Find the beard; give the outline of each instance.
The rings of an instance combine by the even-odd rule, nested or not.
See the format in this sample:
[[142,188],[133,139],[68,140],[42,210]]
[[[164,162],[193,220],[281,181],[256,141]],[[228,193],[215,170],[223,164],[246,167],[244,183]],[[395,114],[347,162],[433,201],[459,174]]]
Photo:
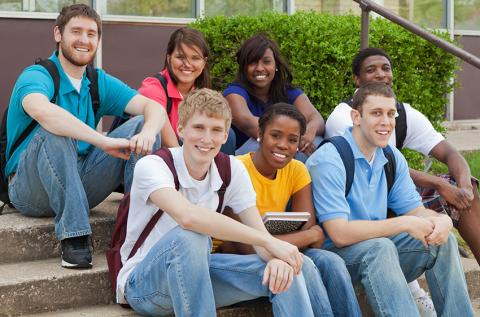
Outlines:
[[82,59],[75,56],[73,45],[69,46],[67,46],[64,42],[60,42],[60,46],[62,54],[68,62],[69,62],[74,65],[79,67],[87,65],[93,62],[94,59],[96,54],[96,51],[92,53],[90,57],[86,59],[84,58]]

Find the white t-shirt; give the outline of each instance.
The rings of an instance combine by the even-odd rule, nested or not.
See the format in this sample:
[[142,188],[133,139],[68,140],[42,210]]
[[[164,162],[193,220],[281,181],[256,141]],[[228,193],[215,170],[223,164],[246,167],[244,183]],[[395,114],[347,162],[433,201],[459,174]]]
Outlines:
[[[415,150],[425,155],[429,155],[430,151],[439,143],[445,139],[440,133],[435,130],[429,120],[423,114],[406,103],[403,103],[406,113],[407,129],[406,136],[403,147]],[[325,138],[329,138],[338,135],[343,135],[346,129],[347,128],[352,126],[351,112],[352,108],[347,104],[343,102],[337,105],[326,121],[325,130]],[[396,146],[396,141],[395,130],[394,130],[389,140],[389,144],[392,146]]]
[[[126,238],[121,250],[121,255],[123,266],[117,278],[117,302],[125,304],[124,293],[124,287],[130,273],[145,257],[156,242],[160,240],[165,234],[178,225],[175,220],[165,211],[143,244],[132,258],[127,261],[130,252],[141,233],[151,218],[159,208],[149,200],[149,196],[155,191],[164,188],[175,188],[173,175],[163,159],[155,155],[150,155],[141,159],[136,163],[130,195],[130,204]],[[199,181],[194,180],[189,174],[183,158],[183,147],[170,148],[179,181],[180,187],[179,192],[193,204],[216,210],[219,200],[217,193],[223,183],[216,166],[213,161],[205,180]],[[235,213],[240,213],[248,208],[256,206],[256,196],[248,174],[243,164],[232,156],[230,156],[231,172],[231,181],[225,192],[223,205],[231,207]]]
[[67,74],[66,74],[67,76],[70,80],[73,86],[77,91],[77,92],[81,93],[80,92],[82,81],[82,79],[77,79]]

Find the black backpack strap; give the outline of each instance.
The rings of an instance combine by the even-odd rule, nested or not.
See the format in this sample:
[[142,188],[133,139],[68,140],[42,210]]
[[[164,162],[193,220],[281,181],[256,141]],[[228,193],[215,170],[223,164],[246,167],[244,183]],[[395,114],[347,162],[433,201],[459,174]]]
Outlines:
[[345,196],[346,198],[349,193],[352,186],[355,172],[355,165],[353,152],[348,142],[344,137],[340,136],[335,136],[325,140],[319,145],[321,146],[326,143],[332,143],[337,150],[341,158],[345,168],[346,173]]
[[384,149],[383,147],[383,152],[388,161],[384,166],[385,173],[387,182],[387,192],[389,193],[393,186],[395,180],[396,168],[396,160],[392,149],[388,144]]
[[[152,217],[147,224],[137,240],[134,245],[129,255],[128,259],[134,256],[138,249],[144,242],[160,218],[163,213],[163,210],[159,209]],[[173,175],[174,179],[175,187],[178,192],[179,189],[179,182],[177,173],[174,164],[173,157],[170,150],[167,148],[161,148],[153,154],[157,155],[163,159]]]
[[353,97],[342,101],[341,103],[344,103],[351,107],[352,107],[353,103]]
[[402,103],[398,101],[396,103],[397,111],[398,115],[396,119],[396,125],[395,129],[396,139],[396,146],[398,149],[402,149],[403,147],[407,132],[407,124],[405,107],[404,107],[403,103]]
[[[43,67],[47,70],[51,77],[53,81],[54,87],[54,93],[49,102],[55,103],[58,95],[60,83],[60,76],[57,68],[55,64],[52,60],[48,59],[42,59],[38,58],[34,63]],[[9,153],[7,153],[6,160],[8,160],[21,143],[26,139],[35,128],[38,124],[33,118],[32,121],[27,127],[21,134],[10,149]],[[5,118],[7,117],[7,113],[4,114]]]
[[165,94],[167,98],[167,103],[166,108],[167,114],[171,114],[170,113],[172,109],[172,100],[168,94],[167,85],[167,80],[164,76],[159,73],[156,73],[153,77],[157,78],[161,84],[161,85],[164,90]]
[[100,106],[100,102],[98,84],[98,73],[96,69],[90,64],[88,64],[86,68],[86,75],[90,82],[89,89],[92,102],[92,106],[94,114],[95,115],[96,115]]
[[220,213],[222,209],[226,188],[230,185],[231,179],[231,172],[230,157],[220,151],[216,156],[214,160],[221,178],[223,182],[219,190],[218,189],[219,202],[216,211]]

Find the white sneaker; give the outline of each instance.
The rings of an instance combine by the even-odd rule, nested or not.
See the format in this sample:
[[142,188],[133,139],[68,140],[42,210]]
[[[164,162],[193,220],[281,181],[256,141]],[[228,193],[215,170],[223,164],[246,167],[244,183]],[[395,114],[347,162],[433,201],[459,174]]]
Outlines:
[[421,288],[418,291],[411,295],[413,295],[413,296],[420,314],[420,316],[425,317],[437,317],[437,315],[432,301],[428,293],[426,292]]

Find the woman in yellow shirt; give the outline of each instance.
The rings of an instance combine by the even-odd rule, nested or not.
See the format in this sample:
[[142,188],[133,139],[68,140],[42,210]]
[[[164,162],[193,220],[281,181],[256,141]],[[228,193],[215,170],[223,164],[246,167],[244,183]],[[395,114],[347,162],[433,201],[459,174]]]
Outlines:
[[[276,237],[295,245],[316,264],[327,292],[331,307],[335,316],[361,316],[360,310],[351,281],[350,276],[343,260],[337,255],[326,250],[319,249],[324,242],[324,235],[321,227],[316,224],[315,213],[312,200],[311,179],[306,167],[299,161],[293,159],[298,149],[301,137],[306,131],[306,120],[296,107],[285,103],[278,103],[269,107],[259,118],[259,136],[258,141],[260,146],[256,152],[249,153],[236,157],[243,162],[250,176],[257,195],[257,206],[261,214],[270,211],[283,212],[287,211],[292,212],[310,212],[310,220],[300,230]],[[222,252],[229,252],[248,254],[253,253],[253,247],[227,242],[220,247]],[[289,201],[292,207],[288,208]]]

